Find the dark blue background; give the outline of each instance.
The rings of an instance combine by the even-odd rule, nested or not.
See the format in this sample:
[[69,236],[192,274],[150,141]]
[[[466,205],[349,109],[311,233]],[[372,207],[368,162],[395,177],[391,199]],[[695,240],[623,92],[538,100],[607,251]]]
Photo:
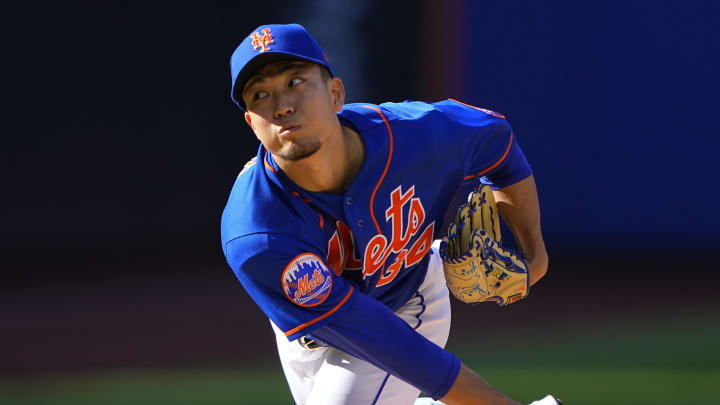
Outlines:
[[552,244],[581,248],[592,241],[616,253],[621,243],[652,250],[717,246],[720,241],[718,203],[717,161],[720,150],[720,120],[718,94],[720,90],[720,30],[717,25],[720,9],[718,2],[656,2],[642,1],[612,2],[522,2],[515,4],[469,1],[467,23],[471,33],[468,44],[467,100],[506,113],[536,172],[543,211],[544,232]]

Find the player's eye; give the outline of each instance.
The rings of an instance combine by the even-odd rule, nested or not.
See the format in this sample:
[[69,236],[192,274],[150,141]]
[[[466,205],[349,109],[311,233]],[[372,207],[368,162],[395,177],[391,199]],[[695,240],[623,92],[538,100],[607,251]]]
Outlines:
[[268,93],[264,91],[259,91],[254,93],[252,98],[253,100],[253,101],[261,99],[267,97]]
[[294,78],[289,82],[289,86],[292,87],[296,86],[304,82],[304,80],[300,78]]

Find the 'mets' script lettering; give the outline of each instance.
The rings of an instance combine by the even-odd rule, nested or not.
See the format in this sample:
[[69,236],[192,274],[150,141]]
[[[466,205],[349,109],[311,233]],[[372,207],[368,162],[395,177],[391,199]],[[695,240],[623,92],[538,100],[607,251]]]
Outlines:
[[297,280],[298,284],[298,288],[295,294],[295,298],[299,299],[312,292],[317,287],[323,284],[325,279],[320,270],[316,269],[313,273],[312,278],[309,278],[308,274],[303,275],[302,277]]
[[362,263],[357,257],[354,239],[351,229],[341,221],[336,220],[336,229],[328,243],[328,250],[327,261],[338,277],[345,270],[360,270],[362,267]]
[[[380,268],[384,269],[376,286],[380,286],[390,283],[397,275],[402,267],[409,267],[417,263],[427,254],[431,247],[434,231],[434,221],[427,226],[409,249],[406,248],[412,237],[418,233],[425,219],[425,210],[419,198],[414,198],[415,190],[413,185],[404,194],[400,185],[392,191],[390,197],[390,206],[385,213],[386,221],[391,221],[392,229],[392,234],[390,242],[383,234],[378,234],[371,238],[365,249],[363,264],[363,278],[374,275]],[[396,253],[395,260],[385,269],[385,262],[391,253]],[[407,223],[405,223],[403,216],[404,207],[409,204]]]

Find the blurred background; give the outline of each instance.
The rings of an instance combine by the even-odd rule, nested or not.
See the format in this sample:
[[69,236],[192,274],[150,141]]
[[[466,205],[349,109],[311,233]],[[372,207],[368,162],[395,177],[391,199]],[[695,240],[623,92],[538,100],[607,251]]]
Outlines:
[[138,404],[291,404],[267,321],[226,266],[219,242],[220,215],[234,180],[245,162],[255,155],[258,143],[230,98],[229,57],[236,46],[259,24],[301,22],[322,45],[348,90],[348,102],[457,99],[506,114],[535,172],[551,264],[548,275],[524,301],[509,307],[454,305],[453,326],[448,347],[500,389],[526,403],[552,392],[570,404],[715,404],[720,393],[720,278],[715,254],[720,246],[717,169],[720,150],[720,29],[720,4],[713,1],[540,2],[327,0],[299,0],[288,2],[36,2],[2,6],[3,26],[10,29],[3,42],[2,193],[0,219],[0,404]]

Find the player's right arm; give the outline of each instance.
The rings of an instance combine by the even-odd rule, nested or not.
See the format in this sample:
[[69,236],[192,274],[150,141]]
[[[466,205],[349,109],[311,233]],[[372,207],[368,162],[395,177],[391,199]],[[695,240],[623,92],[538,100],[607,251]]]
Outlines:
[[463,363],[459,373],[449,392],[440,400],[449,405],[519,405],[520,403],[513,400],[491,386],[486,381]]
[[[445,396],[459,374],[460,362],[456,356],[444,350],[420,334],[383,304],[365,294],[358,292],[356,286],[336,274],[325,262],[319,249],[313,247],[311,242],[288,236],[257,233],[234,239],[225,245],[225,253],[229,263],[248,293],[266,314],[290,340],[309,334],[321,341],[368,362],[411,384],[436,399]],[[330,276],[331,283],[323,287]]]
[[[491,386],[453,355],[423,337],[383,305],[363,294],[359,294],[360,298],[353,307],[331,323],[313,332],[313,336],[318,336],[340,350],[367,361],[409,383],[435,399],[439,399],[448,405],[515,405],[519,404]],[[361,316],[369,306],[371,318]],[[358,318],[367,320],[358,322]]]

